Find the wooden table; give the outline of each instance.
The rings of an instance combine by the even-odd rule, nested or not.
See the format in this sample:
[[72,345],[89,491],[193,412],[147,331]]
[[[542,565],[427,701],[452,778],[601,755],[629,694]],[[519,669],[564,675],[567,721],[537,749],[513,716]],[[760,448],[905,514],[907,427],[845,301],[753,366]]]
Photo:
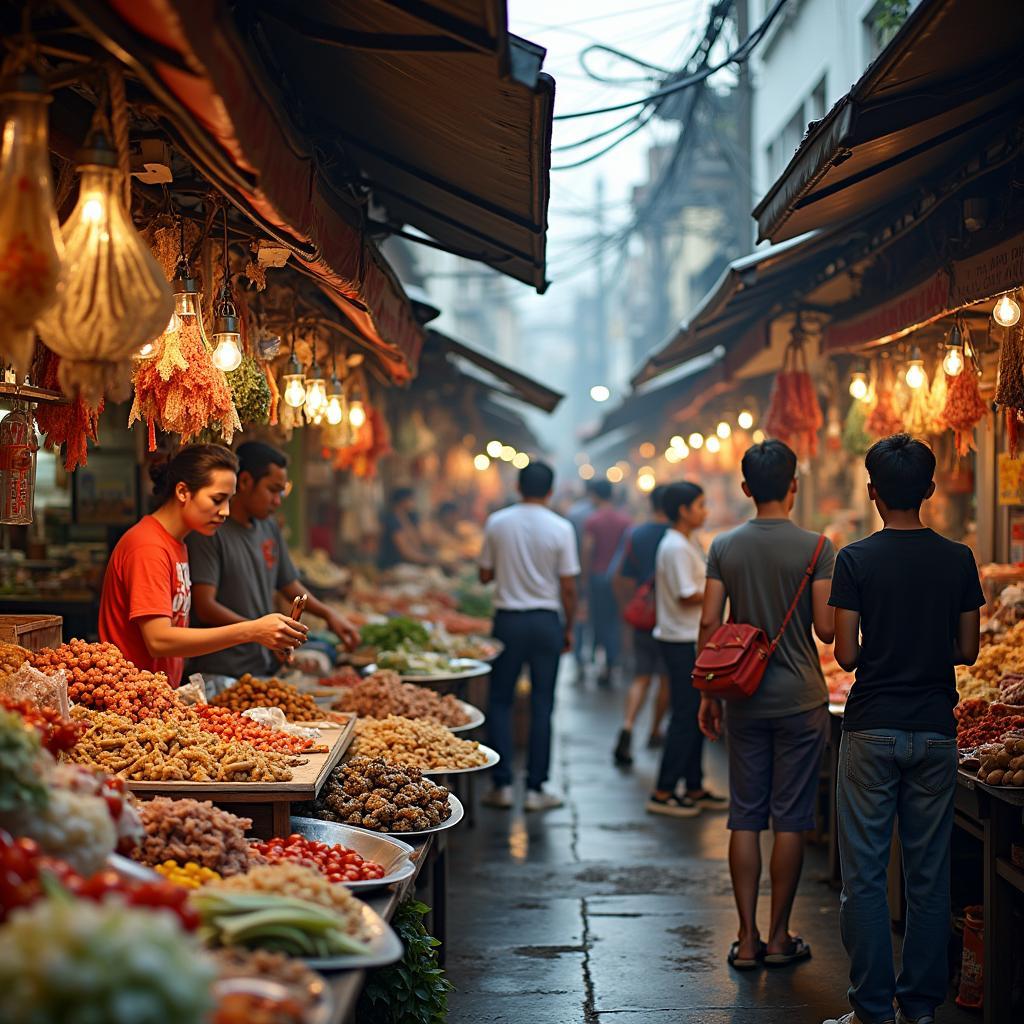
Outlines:
[[[440,831],[414,842],[411,838],[406,841],[415,848],[413,854],[417,868],[412,877],[373,896],[366,901],[385,921],[391,921],[399,905],[419,886],[420,890],[426,889],[422,899],[433,908],[427,922],[428,931],[443,943],[438,949],[439,959],[443,965],[446,947],[447,855],[448,831]],[[350,1024],[354,1019],[355,1009],[366,979],[366,971],[359,970],[325,974],[337,1004],[330,1024]]]
[[175,799],[186,798],[209,800],[219,807],[254,821],[252,831],[256,837],[287,836],[290,832],[291,804],[314,800],[333,769],[347,752],[354,735],[356,716],[352,715],[345,725],[321,729],[322,740],[330,746],[328,752],[303,755],[308,762],[293,769],[293,778],[287,782],[200,783],[181,781],[154,782],[126,780],[125,786],[142,799],[163,796]]

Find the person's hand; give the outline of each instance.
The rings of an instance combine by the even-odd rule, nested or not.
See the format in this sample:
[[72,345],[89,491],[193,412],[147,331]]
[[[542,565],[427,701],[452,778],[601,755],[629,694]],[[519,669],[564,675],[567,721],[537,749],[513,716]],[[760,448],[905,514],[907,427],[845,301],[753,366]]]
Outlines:
[[717,698],[702,697],[698,715],[698,723],[700,730],[705,737],[712,741],[720,739],[722,726],[722,708],[721,703]]
[[275,651],[289,652],[305,641],[309,627],[283,614],[272,613],[250,622],[253,632],[253,641]]
[[346,650],[351,651],[359,645],[361,638],[359,629],[345,616],[333,612],[328,615],[326,621],[328,626],[340,639]]
[[571,652],[573,647],[573,639],[574,631],[572,626],[567,626],[564,631],[562,652],[567,653]]

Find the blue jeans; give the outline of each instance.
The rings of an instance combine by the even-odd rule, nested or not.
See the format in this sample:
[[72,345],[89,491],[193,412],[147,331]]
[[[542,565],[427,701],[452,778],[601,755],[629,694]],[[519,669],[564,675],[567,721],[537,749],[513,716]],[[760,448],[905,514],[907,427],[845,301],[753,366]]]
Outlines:
[[[955,739],[937,733],[878,729],[844,733],[841,741],[837,801],[838,834],[843,880],[840,915],[842,938],[851,961],[849,1000],[861,1021],[874,1024],[894,1019],[893,998],[911,1020],[932,1013],[944,1001],[948,986],[947,953],[950,924],[950,852],[957,765]],[[895,976],[887,899],[887,875],[894,819],[898,821],[903,856],[907,909],[901,972]]]
[[549,610],[517,611],[498,610],[494,618],[493,635],[506,646],[492,667],[488,708],[489,740],[502,759],[492,772],[492,785],[499,787],[511,784],[514,752],[513,731],[513,714],[516,684],[524,664],[529,664],[531,683],[527,786],[538,790],[548,778],[551,746],[551,717],[553,709],[555,685],[563,644],[563,627],[558,613]]
[[622,624],[617,603],[609,577],[604,574],[594,574],[590,580],[588,594],[591,631],[591,649],[594,654],[598,647],[602,647],[605,653],[606,666],[611,667],[617,664],[620,656]]

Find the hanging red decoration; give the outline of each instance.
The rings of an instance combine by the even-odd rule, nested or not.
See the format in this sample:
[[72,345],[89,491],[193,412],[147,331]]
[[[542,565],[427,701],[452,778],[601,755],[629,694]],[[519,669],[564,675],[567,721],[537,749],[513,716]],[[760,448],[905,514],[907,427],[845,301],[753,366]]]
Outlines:
[[805,336],[799,316],[792,332],[792,338],[786,350],[783,366],[774,380],[766,420],[766,429],[769,435],[778,438],[790,446],[801,460],[815,456],[818,451],[818,432],[825,423],[813,379],[808,371],[804,343]]
[[[65,468],[69,473],[87,464],[88,452],[88,441],[97,442],[99,418],[105,408],[102,398],[97,407],[90,406],[80,394],[65,405],[40,404],[35,411],[35,419],[40,431],[45,435],[44,446],[47,450],[63,450]],[[39,344],[31,378],[42,388],[60,391],[59,383],[60,357],[44,346]]]
[[876,402],[864,425],[868,433],[876,438],[887,437],[904,431],[904,422],[897,408],[892,367],[887,360],[879,377]]
[[962,373],[951,380],[948,391],[946,405],[943,411],[943,418],[948,427],[954,431],[955,446],[958,455],[964,456],[974,449],[974,430],[988,412],[988,407],[981,395],[977,376],[970,363]]

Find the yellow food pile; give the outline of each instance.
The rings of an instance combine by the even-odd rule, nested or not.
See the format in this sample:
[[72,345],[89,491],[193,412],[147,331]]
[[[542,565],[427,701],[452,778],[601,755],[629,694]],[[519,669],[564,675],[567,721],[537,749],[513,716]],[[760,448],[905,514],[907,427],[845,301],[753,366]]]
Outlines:
[[382,719],[358,718],[351,750],[353,756],[378,757],[423,770],[462,769],[481,766],[487,762],[487,756],[478,743],[461,739],[455,736],[445,727],[431,720],[416,720],[390,715]]
[[1024,620],[1009,629],[998,642],[991,643],[981,649],[977,660],[972,667],[959,666],[957,670],[957,690],[962,700],[978,697],[989,700],[997,699],[999,691],[998,684],[1003,676],[1010,673],[1024,673]]
[[194,861],[190,861],[180,864],[174,860],[167,860],[155,867],[156,871],[167,880],[183,888],[196,889],[209,882],[219,880],[223,877],[216,871],[200,865]]

